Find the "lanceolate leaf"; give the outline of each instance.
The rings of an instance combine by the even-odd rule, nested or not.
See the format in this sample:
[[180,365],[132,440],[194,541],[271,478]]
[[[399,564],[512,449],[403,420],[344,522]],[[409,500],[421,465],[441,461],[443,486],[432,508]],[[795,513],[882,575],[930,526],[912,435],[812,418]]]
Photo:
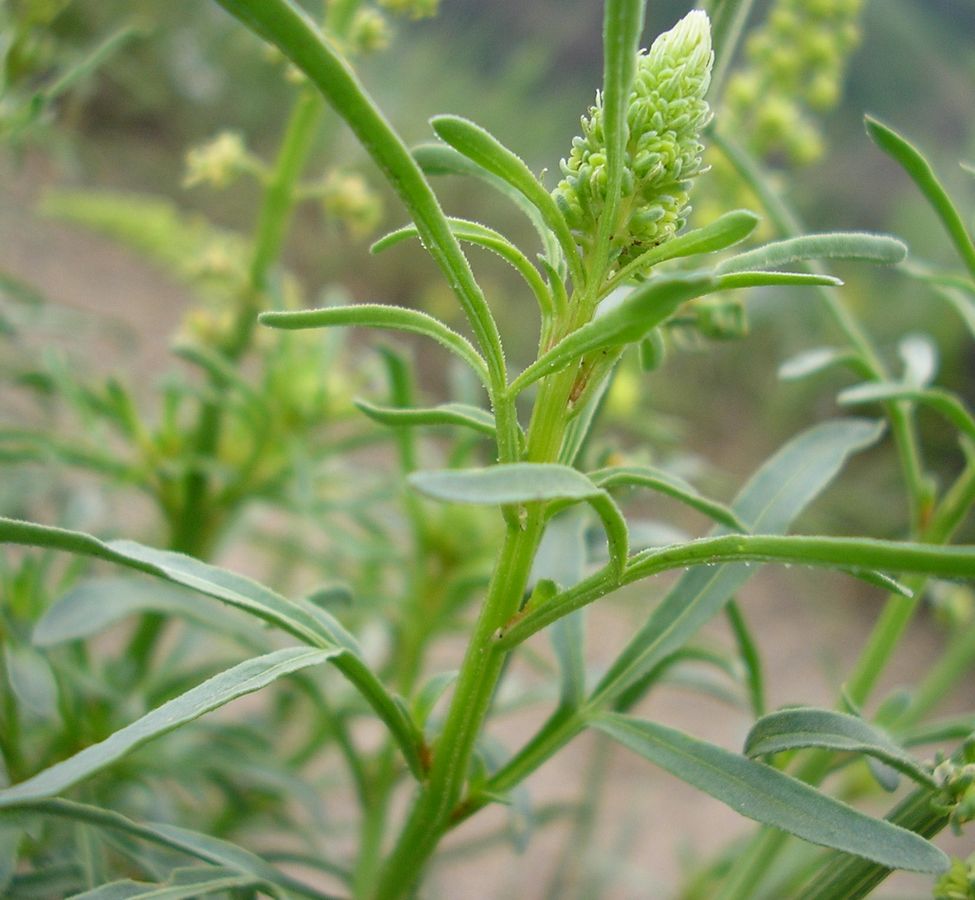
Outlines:
[[[852,419],[822,423],[793,439],[763,465],[742,490],[732,505],[735,514],[753,530],[773,534],[786,532],[791,523],[836,476],[850,455],[875,443],[882,433],[883,425],[877,422]],[[655,610],[645,625],[623,651],[597,687],[594,696],[610,701],[667,656],[685,644],[701,626],[720,610],[728,599],[746,583],[755,570],[741,563],[711,567],[700,567],[685,574]]]
[[717,290],[727,290],[767,286],[826,286],[833,287],[840,286],[844,283],[839,279],[829,275],[804,273],[754,271],[739,271],[731,273],[719,275],[717,281]]
[[420,492],[437,500],[486,505],[496,505],[554,500],[586,500],[600,493],[600,489],[581,472],[566,466],[538,463],[516,463],[477,469],[460,469],[416,472],[409,476],[410,483]]
[[856,232],[837,232],[809,235],[777,241],[737,255],[719,265],[716,270],[721,274],[775,268],[796,262],[819,259],[832,259],[889,264],[900,262],[906,257],[907,249],[903,242],[891,236]]
[[739,813],[764,824],[784,830],[809,842],[865,858],[893,868],[932,873],[944,871],[949,863],[944,853],[919,836],[885,821],[874,819],[773,768],[661,725],[616,714],[602,714],[592,722],[594,726],[644,758],[726,804]]
[[159,900],[191,900],[219,892],[256,886],[262,883],[259,878],[227,868],[211,866],[174,869],[169,878],[163,883],[147,883],[128,879],[112,882],[82,893],[73,895],[72,900]]
[[467,339],[428,314],[406,308],[376,304],[360,304],[355,306],[334,307],[312,310],[284,312],[265,312],[258,317],[261,324],[274,328],[289,329],[310,329],[343,326],[363,327],[396,330],[419,334],[433,339],[465,361],[475,372],[483,384],[488,385],[489,379],[486,363]]
[[868,754],[917,781],[932,788],[936,786],[930,774],[911,756],[882,731],[859,717],[827,709],[795,708],[776,711],[758,720],[746,738],[744,752],[751,758],[800,748],[819,747],[840,751]]
[[523,161],[484,129],[469,120],[455,116],[437,116],[431,120],[434,130],[441,139],[461,153],[491,173],[502,179],[519,191],[536,207],[547,225],[557,237],[575,283],[581,287],[585,282],[577,249],[568,226],[554,200]]
[[59,799],[49,800],[22,801],[2,811],[0,815],[10,815],[17,819],[29,814],[61,818],[119,831],[129,836],[178,851],[205,862],[253,875],[262,882],[280,887],[298,896],[319,900],[337,900],[335,898],[295,880],[281,872],[258,856],[230,842],[168,824],[156,823],[138,823],[115,812],[84,804]]
[[681,276],[670,276],[653,280],[637,288],[616,307],[598,316],[594,320],[571,333],[522,372],[511,385],[512,394],[518,392],[541,378],[561,370],[587,353],[638,342],[677,310],[682,303],[713,290],[716,283],[709,274],[689,274]]
[[975,278],[975,245],[961,217],[930,164],[920,151],[903,137],[888,126],[868,116],[865,120],[867,133],[882,150],[897,161],[918,187],[943,223],[959,254],[971,273]]
[[339,653],[342,649],[323,650],[304,647],[296,647],[281,650],[247,661],[217,675],[180,696],[171,700],[100,742],[16,785],[0,790],[0,807],[12,806],[22,802],[54,797],[88,777],[106,768],[142,744],[183,725],[243,695],[257,691],[283,676],[309,666],[323,663]]
[[289,600],[251,579],[204,563],[182,554],[154,549],[129,541],[103,542],[87,534],[8,519],[0,517],[0,542],[57,549],[112,562],[185,586],[245,611],[279,627],[313,647],[343,650],[330,659],[356,687],[392,731],[414,773],[420,772],[415,730],[400,706],[360,657],[355,641],[329,612],[303,599]]

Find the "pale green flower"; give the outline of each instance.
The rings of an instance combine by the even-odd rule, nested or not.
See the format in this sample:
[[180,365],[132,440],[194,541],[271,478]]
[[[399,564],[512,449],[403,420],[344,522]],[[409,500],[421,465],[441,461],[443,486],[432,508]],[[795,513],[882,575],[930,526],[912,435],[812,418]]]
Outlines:
[[[655,40],[648,52],[641,52],[627,111],[628,136],[624,154],[623,191],[612,233],[613,248],[625,258],[669,239],[683,226],[689,211],[688,196],[692,178],[702,172],[700,135],[711,114],[704,98],[709,85],[713,59],[708,16],[702,11],[693,11]],[[587,249],[598,232],[598,224],[606,203],[607,182],[602,100],[598,94],[594,105],[582,120],[582,136],[575,138],[569,158],[561,163],[563,178],[553,194],[583,249]]]

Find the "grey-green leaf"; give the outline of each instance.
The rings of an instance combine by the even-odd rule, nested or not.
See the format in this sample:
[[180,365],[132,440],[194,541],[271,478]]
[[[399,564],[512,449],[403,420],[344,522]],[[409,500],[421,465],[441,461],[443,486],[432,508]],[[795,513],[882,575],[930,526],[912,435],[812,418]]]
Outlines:
[[770,713],[757,721],[746,738],[744,751],[750,758],[799,748],[818,747],[839,751],[868,754],[921,783],[934,788],[935,784],[930,774],[923,766],[881,730],[856,716],[831,710],[811,708],[790,708]]
[[256,876],[257,880],[278,886],[295,895],[320,900],[336,900],[332,896],[310,887],[286,875],[255,854],[230,842],[177,826],[161,823],[142,823],[134,821],[116,812],[85,804],[58,799],[24,800],[2,812],[17,819],[32,814],[65,819],[119,831],[129,836],[184,853],[202,861]]
[[53,797],[112,764],[139,746],[237,698],[260,689],[281,677],[309,666],[321,664],[342,651],[338,649],[324,650],[305,647],[296,647],[279,650],[242,663],[217,675],[159,707],[100,742],[18,784],[0,791],[0,807],[12,806],[20,802]]
[[580,285],[584,283],[584,277],[575,242],[561,212],[552,198],[528,167],[521,159],[480,126],[462,117],[445,115],[434,117],[430,122],[438,136],[448,144],[492,174],[500,178],[519,191],[535,206],[542,218],[557,238],[575,282]]
[[719,264],[717,270],[719,274],[776,268],[796,262],[820,259],[848,260],[881,264],[894,264],[903,260],[907,253],[906,245],[898,239],[889,235],[855,232],[834,232],[830,233],[805,235],[774,242],[737,255]]
[[948,868],[949,860],[943,852],[919,836],[883,820],[874,819],[843,803],[819,792],[812,787],[773,768],[662,725],[615,714],[602,714],[593,721],[593,725],[639,755],[729,806],[740,814],[813,843],[865,858],[892,868],[936,874]]
[[[754,531],[770,534],[783,534],[791,523],[836,476],[850,455],[875,443],[883,432],[883,423],[859,419],[849,419],[823,423],[799,435],[763,464],[741,491],[732,506],[736,516]],[[739,563],[695,569],[685,574],[659,605],[606,673],[593,695],[610,701],[640,679],[658,663],[685,644],[703,624],[720,611],[726,601],[748,581],[756,569]]]
[[397,427],[432,426],[458,426],[468,428],[491,437],[495,437],[495,424],[493,415],[481,408],[461,403],[449,403],[430,408],[406,408],[375,405],[362,400],[355,400],[354,405],[368,417],[384,425]]
[[309,329],[345,326],[375,328],[395,330],[418,334],[433,339],[452,352],[469,365],[486,386],[489,382],[486,363],[470,342],[435,318],[417,310],[379,304],[359,304],[351,306],[331,307],[319,309],[298,311],[266,312],[259,315],[259,322],[269,327],[285,329]]
[[112,882],[72,896],[72,900],[132,900],[137,897],[143,900],[189,900],[218,892],[256,886],[262,883],[259,878],[227,868],[211,866],[200,866],[172,870],[166,882],[156,883],[140,882],[130,879]]
[[701,512],[716,521],[734,530],[747,531],[745,527],[732,510],[724,504],[706,498],[682,478],[653,467],[637,466],[607,467],[588,474],[591,480],[600,487],[608,489],[619,486],[642,487],[665,494]]
[[410,484],[423,494],[436,500],[485,505],[496,505],[556,500],[586,500],[601,493],[600,489],[583,474],[567,466],[539,463],[513,463],[474,469],[460,469],[414,472],[409,477]]
[[585,354],[638,342],[677,310],[681,304],[715,289],[716,281],[706,272],[656,278],[633,290],[623,301],[567,336],[522,372],[511,385],[512,394],[518,392],[541,378],[563,369]]
[[850,352],[834,347],[816,347],[802,352],[782,363],[779,368],[778,373],[779,378],[786,381],[797,380],[826,370],[834,366],[846,363],[850,360]]

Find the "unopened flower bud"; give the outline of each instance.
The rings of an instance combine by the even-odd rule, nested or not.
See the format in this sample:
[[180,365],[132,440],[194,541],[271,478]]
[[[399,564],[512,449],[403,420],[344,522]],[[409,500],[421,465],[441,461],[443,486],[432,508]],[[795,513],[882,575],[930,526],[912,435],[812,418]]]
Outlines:
[[226,187],[247,168],[247,151],[242,137],[238,132],[227,132],[221,133],[207,143],[191,149],[186,158],[187,170],[183,186],[190,187],[205,184],[218,188]]

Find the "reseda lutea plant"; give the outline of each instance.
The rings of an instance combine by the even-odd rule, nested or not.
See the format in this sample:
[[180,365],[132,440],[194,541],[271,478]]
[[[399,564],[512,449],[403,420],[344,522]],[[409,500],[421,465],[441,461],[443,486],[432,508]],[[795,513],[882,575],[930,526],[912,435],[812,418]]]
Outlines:
[[[788,534],[791,524],[840,471],[848,457],[878,442],[884,427],[872,419],[846,418],[820,424],[794,438],[762,465],[729,506],[702,495],[681,479],[652,467],[593,466],[585,450],[616,363],[634,347],[653,365],[665,331],[704,297],[757,286],[816,290],[840,284],[832,275],[781,268],[823,258],[898,263],[906,248],[892,237],[854,233],[800,236],[736,253],[759,221],[753,213],[736,209],[701,227],[682,232],[693,181],[699,174],[713,54],[708,16],[694,10],[641,54],[643,0],[606,0],[603,86],[563,167],[563,180],[551,193],[518,157],[475,123],[441,115],[431,123],[440,142],[409,150],[376,107],[337,46],[289,0],[220,0],[221,5],[288,57],[352,129],[400,197],[414,221],[376,244],[377,251],[414,235],[434,258],[467,316],[474,341],[421,311],[372,303],[263,313],[259,321],[276,330],[354,326],[404,331],[434,339],[463,363],[483,387],[491,407],[453,403],[421,410],[399,389],[394,407],[362,406],[371,416],[399,428],[438,423],[494,440],[492,466],[467,466],[411,471],[409,509],[417,554],[409,616],[420,621],[433,549],[424,531],[426,500],[495,508],[502,535],[459,671],[418,683],[427,631],[407,619],[397,652],[411,655],[380,672],[367,662],[356,641],[327,609],[304,598],[296,599],[184,555],[13,520],[0,520],[0,539],[102,559],[197,591],[274,625],[297,642],[238,664],[157,707],[127,728],[0,792],[3,816],[57,816],[120,831],[195,858],[193,887],[258,889],[281,896],[324,896],[267,860],[202,834],[124,820],[103,809],[55,798],[145,742],[278,678],[328,662],[338,669],[386,728],[386,743],[373,755],[358,749],[353,732],[341,736],[361,804],[360,841],[353,858],[322,866],[356,898],[400,898],[416,892],[444,835],[489,804],[507,800],[527,776],[590,727],[763,825],[882,868],[938,873],[948,870],[948,858],[922,836],[931,833],[923,814],[900,825],[873,818],[816,789],[817,777],[796,778],[760,760],[809,745],[873,756],[919,784],[921,814],[935,801],[959,824],[965,818],[964,759],[936,771],[852,711],[791,709],[759,718],[742,755],[629,713],[705,623],[724,609],[760,563],[777,562],[832,568],[904,594],[889,574],[975,578],[975,547]],[[506,760],[493,753],[487,728],[507,660],[528,637],[549,628],[560,667],[559,702],[530,738]],[[461,242],[487,247],[512,264],[537,302],[541,324],[537,358],[515,375],[510,370],[497,323],[461,248]],[[674,569],[685,571],[597,681],[586,672],[582,609],[627,585]],[[471,175],[490,183],[530,217],[543,249],[539,265],[501,234],[471,221],[444,216],[427,177],[445,174]],[[635,486],[669,495],[715,520],[715,530],[697,540],[638,547],[612,491]],[[578,516],[590,517],[605,532],[605,553],[590,560]],[[390,799],[403,778],[410,782],[411,805],[402,823],[392,817]],[[176,867],[152,873],[158,882],[187,885],[189,875]],[[405,441],[399,446],[404,470],[414,470],[416,460]],[[452,693],[441,718],[430,713],[446,690]],[[954,524],[958,503],[944,515]]]

